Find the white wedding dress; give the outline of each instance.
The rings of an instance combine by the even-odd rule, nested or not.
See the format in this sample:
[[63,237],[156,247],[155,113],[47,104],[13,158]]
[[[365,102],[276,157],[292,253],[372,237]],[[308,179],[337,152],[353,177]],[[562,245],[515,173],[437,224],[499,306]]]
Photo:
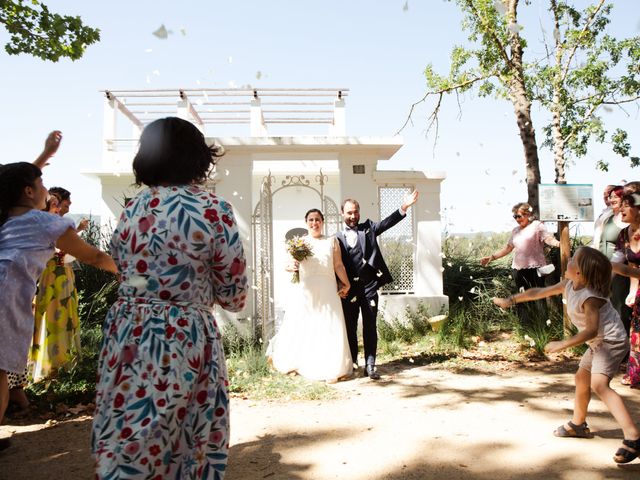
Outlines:
[[315,239],[309,235],[304,238],[312,249],[313,255],[301,262],[299,267],[300,277],[299,290],[293,292],[286,306],[285,314],[279,330],[270,343],[267,353],[271,358],[274,367],[280,372],[287,373],[295,371],[303,377],[313,380],[334,381],[352,372],[352,361],[347,338],[344,318],[340,298],[337,293],[337,286],[333,263],[334,237]]

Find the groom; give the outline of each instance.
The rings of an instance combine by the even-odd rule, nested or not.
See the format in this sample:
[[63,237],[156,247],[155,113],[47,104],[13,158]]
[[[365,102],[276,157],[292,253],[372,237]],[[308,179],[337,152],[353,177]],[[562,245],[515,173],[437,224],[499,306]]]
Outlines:
[[377,342],[376,322],[378,307],[378,289],[393,280],[380,251],[377,238],[381,234],[401,221],[406,215],[407,209],[418,201],[418,192],[414,191],[407,198],[398,210],[380,222],[372,222],[369,218],[360,224],[360,206],[356,200],[349,198],[342,202],[341,212],[346,228],[336,234],[340,245],[342,258],[351,286],[347,296],[341,299],[345,319],[347,335],[353,363],[357,364],[358,347],[357,328],[359,313],[362,312],[365,365],[364,375],[375,381],[381,377],[375,369]]

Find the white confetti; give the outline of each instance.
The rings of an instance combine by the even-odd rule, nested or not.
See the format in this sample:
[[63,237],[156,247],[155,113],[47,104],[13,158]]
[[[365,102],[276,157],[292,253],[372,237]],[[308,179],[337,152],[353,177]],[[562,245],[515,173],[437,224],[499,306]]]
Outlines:
[[384,272],[378,271],[376,275],[378,276],[376,277],[380,277],[384,274],[382,273]]
[[454,266],[453,265],[453,263],[449,261],[448,263],[447,261],[447,265],[450,267]]
[[445,268],[444,270],[444,267],[441,266],[440,269],[441,272],[444,272]]
[[547,326],[550,326],[551,324],[551,320],[549,319],[548,318],[546,322]]
[[359,281],[359,277],[354,277],[353,281],[354,280],[355,281]]
[[403,11],[406,12],[409,10],[409,5],[408,0],[406,0],[404,5],[403,7]]
[[414,359],[413,358],[409,358],[408,360],[410,363],[414,363]]
[[476,287],[472,287],[469,291],[469,293],[475,294],[476,292]]
[[225,174],[227,177],[230,173],[228,169],[225,169]]
[[153,71],[152,74],[158,76],[160,76],[160,71],[156,69],[156,70]]
[[262,72],[261,71],[257,71],[255,77],[258,80],[260,80],[262,76]]
[[146,53],[151,53],[153,50],[150,48],[146,49],[143,51]]
[[461,301],[463,300],[463,297],[462,296],[458,296],[458,300]]
[[370,306],[375,307],[376,305],[376,304],[375,300],[371,300],[370,302]]
[[164,25],[163,23],[157,30],[153,32],[153,35],[160,39],[167,39],[168,37],[169,32]]
[[357,296],[355,296],[351,299],[350,303],[355,303],[357,300]]
[[236,192],[235,190],[233,193],[233,196],[237,196],[238,194],[237,190]]
[[525,288],[521,286],[519,289],[519,293],[521,293],[525,291]]
[[534,340],[532,339],[530,342],[530,346],[533,347],[535,347],[536,344]]
[[228,58],[228,63],[231,64],[233,63],[233,58],[234,57],[230,56]]
[[558,42],[560,41],[560,32],[558,28],[554,28],[553,35],[555,41]]
[[494,0],[494,7],[499,14],[503,15],[507,12],[506,7],[503,2],[502,0]]
[[514,22],[510,22],[507,28],[513,35],[518,34],[523,28],[522,26]]

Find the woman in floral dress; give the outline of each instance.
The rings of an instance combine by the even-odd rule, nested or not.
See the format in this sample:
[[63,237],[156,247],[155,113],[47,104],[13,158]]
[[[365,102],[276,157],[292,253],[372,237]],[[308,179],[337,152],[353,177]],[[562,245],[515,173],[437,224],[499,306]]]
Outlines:
[[243,310],[247,292],[246,261],[232,209],[227,202],[196,185],[206,179],[218,151],[206,145],[203,135],[189,122],[176,118],[165,118],[149,124],[142,133],[139,150],[133,162],[136,183],[148,186],[127,204],[112,237],[111,251],[122,275],[119,297],[107,315],[98,369],[96,414],[93,422],[92,447],[96,460],[96,479],[132,478],[161,479],[223,479],[226,465],[229,439],[228,382],[219,329],[212,313],[214,303],[229,311]]

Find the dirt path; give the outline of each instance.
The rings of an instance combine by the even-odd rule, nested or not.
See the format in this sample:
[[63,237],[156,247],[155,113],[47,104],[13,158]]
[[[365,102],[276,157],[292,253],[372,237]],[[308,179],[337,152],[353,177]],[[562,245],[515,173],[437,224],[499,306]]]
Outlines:
[[[452,373],[435,365],[415,366],[404,361],[382,366],[383,381],[376,382],[358,378],[335,385],[342,394],[338,400],[282,403],[234,399],[232,406],[232,443],[227,478],[231,480],[272,479],[339,479],[362,480],[443,478],[450,479],[548,479],[585,480],[611,478],[640,479],[640,460],[620,468],[610,459],[620,443],[621,432],[600,401],[593,400],[590,422],[596,438],[588,440],[554,438],[553,428],[569,418],[572,405],[572,379],[575,363],[541,362],[516,367],[496,361]],[[92,473],[89,444],[90,417],[84,416],[42,430],[42,425],[4,426],[0,429],[16,431],[13,446],[0,455],[0,479],[23,479],[39,477],[44,471],[50,479],[91,479]],[[623,395],[635,418],[640,418],[640,392],[622,387],[616,379],[613,386]]]

